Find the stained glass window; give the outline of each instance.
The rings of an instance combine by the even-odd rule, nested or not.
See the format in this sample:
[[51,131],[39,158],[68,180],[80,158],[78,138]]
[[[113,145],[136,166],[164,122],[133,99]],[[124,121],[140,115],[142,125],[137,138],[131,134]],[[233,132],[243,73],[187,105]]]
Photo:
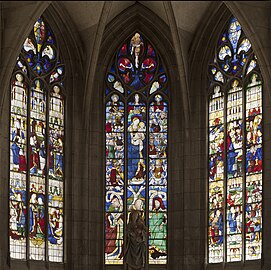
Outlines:
[[59,262],[63,262],[63,242],[64,176],[64,97],[63,92],[64,66],[60,61],[59,50],[54,36],[49,26],[42,17],[36,21],[30,34],[26,39],[19,54],[11,81],[10,141],[10,164],[9,227],[9,241],[10,257],[14,259],[27,259]]
[[105,264],[122,264],[125,245],[125,231],[131,211],[140,210],[149,231],[148,248],[148,264],[166,264],[167,260],[167,178],[168,172],[167,168],[168,120],[168,78],[158,53],[148,40],[141,33],[135,33],[121,45],[108,69],[106,77],[105,102],[105,235]]
[[263,134],[262,125],[262,80],[256,55],[240,24],[236,18],[232,18],[219,39],[213,61],[209,65],[210,92],[209,101],[209,189],[208,244],[208,263],[230,262],[261,259],[262,245],[262,141]]

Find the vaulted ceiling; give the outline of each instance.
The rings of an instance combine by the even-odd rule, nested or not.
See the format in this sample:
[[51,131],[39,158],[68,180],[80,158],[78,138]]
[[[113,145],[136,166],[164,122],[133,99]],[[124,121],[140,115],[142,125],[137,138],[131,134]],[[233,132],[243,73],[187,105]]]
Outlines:
[[[142,5],[154,12],[158,16],[167,24],[169,24],[168,17],[165,7],[165,1],[111,1],[109,9],[105,11],[104,8],[105,1],[59,1],[62,7],[66,10],[81,36],[82,40],[88,41],[88,38],[84,36],[91,28],[98,24],[103,12],[107,12],[106,16],[106,22],[107,24],[122,12],[137,3]],[[191,41],[199,24],[213,1],[172,1],[171,3],[174,14],[174,18],[179,29],[185,36],[189,42]]]
[[[169,24],[169,19],[165,7],[165,1],[112,1],[109,8],[105,10],[104,6],[106,1],[59,1],[60,5],[69,15],[71,20],[78,32],[80,37],[83,42],[85,47],[88,47],[91,42],[91,38],[95,32],[97,26],[102,17],[105,17],[106,23],[107,25],[119,14],[130,7],[136,4],[140,4],[154,12],[159,17],[167,24]],[[189,47],[189,46],[202,19],[212,4],[212,1],[171,1],[174,19],[179,30],[181,36],[183,36],[184,47]],[[218,6],[221,3],[217,3]],[[103,14],[105,12],[108,14]]]
[[[92,26],[98,23],[100,18],[103,11],[104,1],[59,1],[68,12],[74,23],[79,31],[83,30]],[[193,33],[210,5],[212,1],[171,1],[173,8],[177,25],[183,30]],[[164,5],[164,1],[112,1],[110,11],[107,17],[107,24],[115,17],[123,11],[128,8],[137,3],[137,2],[143,5],[147,8],[151,10],[160,17],[168,24],[168,20],[167,15],[165,11]]]

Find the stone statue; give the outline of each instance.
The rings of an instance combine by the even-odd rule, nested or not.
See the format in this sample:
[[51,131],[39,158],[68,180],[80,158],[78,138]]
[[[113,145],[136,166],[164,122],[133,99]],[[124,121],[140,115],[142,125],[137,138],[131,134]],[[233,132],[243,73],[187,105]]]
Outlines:
[[127,243],[124,255],[124,261],[127,265],[127,270],[134,270],[143,269],[146,260],[147,238],[147,229],[145,225],[140,211],[134,209],[130,214],[129,222],[127,226]]

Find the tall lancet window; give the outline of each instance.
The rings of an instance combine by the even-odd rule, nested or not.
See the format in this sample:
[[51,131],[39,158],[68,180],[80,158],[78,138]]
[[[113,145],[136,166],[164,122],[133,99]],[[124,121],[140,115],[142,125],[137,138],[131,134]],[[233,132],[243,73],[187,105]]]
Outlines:
[[262,79],[256,56],[249,41],[236,18],[232,18],[219,39],[214,58],[209,67],[210,92],[209,101],[209,189],[208,256],[209,263],[230,262],[261,259],[262,247],[262,169],[263,163],[262,156],[262,141],[263,137],[262,122]]
[[166,264],[167,260],[167,184],[168,172],[167,168],[168,156],[167,152],[168,136],[168,78],[158,53],[145,36],[137,32],[123,43],[115,54],[106,74],[105,105],[105,264],[122,264],[125,245],[125,229],[132,209],[140,211],[148,228],[148,264]]
[[11,81],[10,134],[10,173],[9,186],[10,190],[9,199],[9,240],[10,258],[15,259],[24,259],[57,262],[63,262],[63,236],[64,162],[64,99],[63,92],[64,66],[61,62],[58,45],[53,33],[43,18],[39,18],[23,45],[15,66]]

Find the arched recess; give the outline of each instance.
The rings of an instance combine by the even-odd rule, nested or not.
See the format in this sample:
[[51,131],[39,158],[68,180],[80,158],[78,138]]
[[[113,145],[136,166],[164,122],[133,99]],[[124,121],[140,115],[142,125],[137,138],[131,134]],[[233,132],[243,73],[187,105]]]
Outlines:
[[[58,269],[63,269],[66,262],[71,264],[72,258],[72,244],[71,244],[73,232],[72,219],[72,213],[71,209],[81,209],[81,205],[73,203],[71,199],[73,192],[72,182],[73,172],[76,165],[72,166],[73,162],[74,138],[74,130],[73,123],[75,118],[81,117],[81,112],[75,110],[75,104],[80,102],[80,90],[83,83],[82,52],[81,53],[82,45],[78,37],[74,35],[74,27],[58,2],[37,4],[31,15],[25,11],[21,13],[24,25],[20,23],[20,29],[23,29],[22,33],[18,36],[16,32],[11,35],[16,42],[16,47],[4,65],[6,68],[1,70],[1,76],[4,76],[2,88],[4,106],[1,112],[1,124],[2,128],[1,133],[1,160],[4,165],[1,171],[0,181],[4,188],[1,188],[3,211],[0,213],[3,218],[3,224],[8,224],[9,207],[8,204],[8,188],[9,170],[7,160],[9,160],[9,129],[10,79],[18,56],[25,39],[29,34],[34,24],[41,15],[48,21],[56,39],[58,44],[62,62],[65,66],[66,70],[65,82],[65,114],[66,119],[65,130],[66,134],[65,139],[65,162],[66,166],[65,171],[65,215],[64,219],[65,225],[64,236],[65,240],[64,249],[64,264],[42,262],[20,261],[10,260],[8,252],[8,226],[1,226],[1,242],[4,243],[1,247],[1,269],[15,269],[19,266],[22,269],[28,269],[32,264],[41,267],[46,267],[47,264],[53,265]],[[8,16],[8,13],[3,12],[4,16]],[[21,12],[19,6],[17,12]],[[78,235],[82,232],[78,230]]]
[[270,254],[270,247],[268,239],[270,239],[270,231],[265,228],[270,226],[270,211],[267,206],[270,201],[270,193],[271,189],[268,177],[270,164],[270,158],[266,152],[269,152],[270,147],[268,131],[266,127],[270,125],[270,118],[266,115],[270,114],[270,79],[270,66],[269,64],[270,54],[264,51],[262,41],[266,37],[257,27],[264,24],[259,17],[259,21],[250,20],[252,9],[250,10],[245,7],[242,9],[235,3],[226,2],[222,3],[212,3],[210,8],[196,34],[192,44],[189,57],[191,65],[191,76],[189,80],[191,89],[191,94],[198,98],[190,98],[196,102],[199,113],[197,117],[193,120],[200,127],[202,140],[201,145],[197,148],[195,153],[202,156],[200,167],[202,177],[199,186],[201,193],[200,214],[202,222],[200,228],[201,235],[200,240],[202,252],[201,255],[202,260],[205,264],[206,269],[222,269],[234,267],[235,266],[227,264],[213,265],[208,265],[207,254],[207,245],[208,199],[208,109],[208,92],[209,82],[207,77],[208,73],[208,65],[214,56],[215,48],[222,31],[233,15],[240,23],[247,37],[251,42],[253,50],[257,56],[258,61],[264,83],[263,96],[263,107],[264,121],[263,125],[264,133],[264,141],[263,146],[264,150],[263,195],[263,250],[262,259],[257,261],[243,262],[239,262],[235,263],[236,267],[252,267],[252,269],[268,269],[270,262],[268,258]]
[[[103,229],[104,227],[104,180],[103,175],[105,158],[104,137],[104,99],[105,83],[108,65],[111,63],[113,55],[127,38],[138,31],[147,38],[156,49],[160,56],[165,68],[168,73],[170,100],[169,145],[169,164],[168,168],[170,183],[168,186],[168,207],[169,211],[168,222],[168,241],[169,245],[168,250],[172,261],[169,260],[168,265],[171,265],[174,257],[179,252],[173,247],[180,246],[180,239],[175,237],[173,232],[175,227],[181,227],[182,219],[172,222],[175,211],[182,214],[182,203],[179,201],[182,196],[183,162],[182,148],[183,128],[185,124],[183,120],[183,103],[178,75],[176,61],[169,27],[155,14],[141,4],[136,4],[128,8],[107,24],[103,36],[98,58],[94,81],[89,86],[89,91],[91,91],[91,100],[89,101],[90,113],[87,117],[89,118],[88,127],[89,154],[88,158],[89,168],[89,207],[90,214],[88,223],[92,223],[92,237],[95,237],[91,243],[89,249],[93,250],[93,254],[97,259],[97,265],[103,265],[104,251],[103,241],[104,233]],[[90,221],[96,219],[96,224]]]

